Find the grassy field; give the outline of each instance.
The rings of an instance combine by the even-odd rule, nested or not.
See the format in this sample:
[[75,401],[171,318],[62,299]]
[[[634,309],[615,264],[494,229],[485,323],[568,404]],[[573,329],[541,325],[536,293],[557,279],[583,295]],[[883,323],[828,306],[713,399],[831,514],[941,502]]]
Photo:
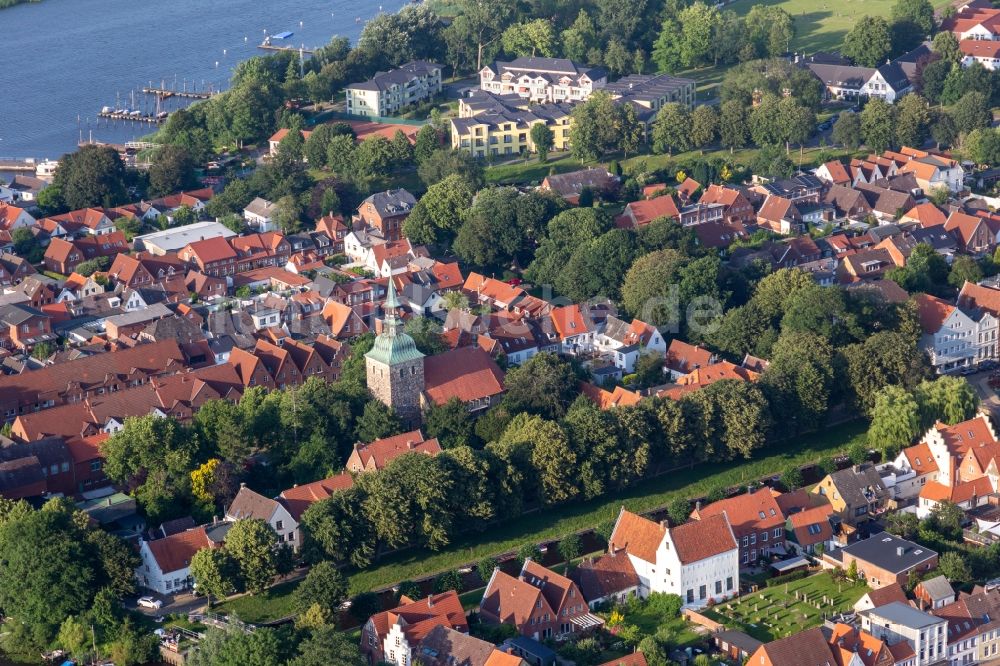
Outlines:
[[643,512],[664,506],[678,496],[693,498],[702,496],[716,488],[734,486],[772,474],[777,474],[793,466],[806,464],[845,450],[865,433],[863,421],[826,428],[823,432],[770,447],[768,454],[755,460],[700,465],[688,470],[651,479],[619,492],[597,499],[552,507],[491,528],[486,533],[461,535],[447,550],[435,552],[424,549],[413,549],[387,557],[368,569],[351,573],[349,577],[352,593],[382,589],[403,580],[412,580],[450,570],[485,557],[512,552],[526,542],[538,543],[594,527],[613,520],[623,505],[634,511]]
[[219,604],[213,607],[213,612],[220,614],[229,614],[234,615],[242,621],[250,623],[260,623],[288,617],[295,613],[295,604],[294,593],[299,581],[294,581],[273,586],[266,593],[259,595],[245,595]]
[[869,589],[863,583],[835,582],[829,573],[821,573],[803,579],[762,589],[758,592],[745,595],[736,600],[707,609],[704,614],[711,618],[724,623],[730,628],[736,628],[764,642],[787,636],[823,624],[824,616],[848,610]]
[[[739,0],[728,7],[741,15],[747,14],[754,5],[779,6],[794,18],[796,34],[790,45],[790,51],[813,53],[817,51],[839,50],[845,36],[859,19],[866,15],[889,17],[894,0],[804,0]],[[938,10],[950,4],[950,0],[930,0]]]
[[[557,157],[551,157],[547,163],[539,163],[536,157],[486,168],[486,181],[491,184],[512,184],[539,183],[550,173],[564,173],[588,166],[567,153]],[[718,157],[735,164],[748,164],[759,149],[750,148],[731,152],[727,149],[707,150],[703,153],[696,150],[671,155],[663,154],[643,154],[619,160],[625,176],[657,170],[686,161]],[[849,152],[837,147],[808,147],[801,152],[793,148],[789,156],[796,165],[808,167],[818,165],[822,158],[840,159],[866,155],[868,151]]]

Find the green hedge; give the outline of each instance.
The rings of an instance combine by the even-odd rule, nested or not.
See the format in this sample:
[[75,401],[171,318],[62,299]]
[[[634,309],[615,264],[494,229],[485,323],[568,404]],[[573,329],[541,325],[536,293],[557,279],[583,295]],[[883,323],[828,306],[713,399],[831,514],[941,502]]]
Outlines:
[[786,583],[802,579],[807,577],[812,573],[807,569],[803,569],[769,579],[765,582],[765,586],[769,587]]

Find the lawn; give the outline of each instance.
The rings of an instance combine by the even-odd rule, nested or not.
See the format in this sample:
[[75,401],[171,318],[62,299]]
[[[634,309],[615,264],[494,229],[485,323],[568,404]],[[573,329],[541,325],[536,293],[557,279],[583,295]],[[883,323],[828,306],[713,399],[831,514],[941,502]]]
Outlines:
[[[706,150],[704,154],[696,150],[671,155],[663,154],[643,154],[620,162],[624,174],[646,173],[697,159],[721,158],[730,163],[748,165],[759,149],[751,148],[732,151],[726,149]],[[841,159],[855,157],[862,153],[867,155],[869,151],[847,151],[838,147],[826,146],[824,147],[807,147],[800,151],[793,147],[789,154],[789,158],[795,165],[805,167],[815,166],[823,159]]]
[[[567,153],[557,157],[550,157],[549,162],[541,163],[535,157],[486,168],[486,179],[489,184],[515,184],[540,183],[550,172],[562,173],[580,169],[588,166]],[[618,160],[626,176],[641,173],[647,173],[698,159],[722,158],[730,163],[747,165],[759,150],[750,148],[732,151],[722,148],[703,151],[694,150],[671,155],[646,153]],[[805,167],[816,166],[822,159],[841,159],[867,155],[868,151],[847,151],[841,148],[831,146],[804,148],[801,152],[794,147],[788,155],[794,164]],[[600,163],[607,163],[610,158]]]
[[531,182],[540,183],[550,172],[561,173],[577,170],[583,168],[583,164],[568,153],[557,154],[551,154],[547,162],[539,162],[536,156],[486,168],[486,179],[489,184],[519,184]]
[[799,580],[766,588],[704,611],[705,615],[717,621],[725,623],[727,627],[741,630],[759,640],[766,642],[790,635],[822,624],[825,616],[849,610],[868,589],[863,583],[835,582],[830,573],[824,572]]
[[[790,45],[790,51],[814,53],[818,51],[839,50],[845,36],[859,19],[866,15],[889,17],[896,0],[839,0],[835,2],[831,0],[739,0],[728,7],[741,15],[747,14],[754,5],[779,6],[793,17],[795,28],[795,35]],[[937,10],[950,4],[950,0],[930,0]]]
[[257,595],[246,595],[223,602],[213,607],[212,613],[235,615],[239,620],[250,623],[261,623],[288,617],[296,613],[294,593],[299,581],[293,581],[276,585],[263,594]]
[[589,501],[579,501],[547,508],[492,527],[483,533],[461,535],[445,550],[437,552],[415,548],[388,556],[368,569],[350,573],[351,593],[382,590],[402,580],[416,580],[478,561],[484,557],[513,552],[526,542],[539,543],[560,538],[567,534],[590,529],[613,520],[623,505],[633,511],[646,512],[664,506],[677,497],[697,498],[719,487],[731,487],[781,472],[793,466],[802,466],[846,449],[865,434],[865,424],[860,421],[825,428],[822,432],[771,446],[766,455],[753,460],[701,465],[641,482],[629,488]]

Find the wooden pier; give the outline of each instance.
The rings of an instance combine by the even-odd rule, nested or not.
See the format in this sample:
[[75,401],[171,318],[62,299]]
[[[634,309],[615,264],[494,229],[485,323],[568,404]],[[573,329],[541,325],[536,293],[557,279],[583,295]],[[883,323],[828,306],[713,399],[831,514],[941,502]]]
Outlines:
[[0,158],[0,172],[28,172],[35,173],[38,163],[33,160],[27,159],[5,158]]
[[307,49],[303,47],[283,46],[275,45],[267,43],[258,44],[258,48],[271,51],[286,51],[299,53],[300,52],[304,55],[311,55],[315,52],[311,49]]
[[145,87],[141,89],[144,94],[154,95],[163,99],[174,97],[207,100],[218,93],[215,91],[204,91],[200,92],[181,90],[174,90],[165,88]]
[[123,113],[109,112],[101,111],[96,115],[100,118],[136,122],[140,122],[150,124],[160,124],[166,122],[167,116],[160,117],[156,116],[141,115],[135,116]]

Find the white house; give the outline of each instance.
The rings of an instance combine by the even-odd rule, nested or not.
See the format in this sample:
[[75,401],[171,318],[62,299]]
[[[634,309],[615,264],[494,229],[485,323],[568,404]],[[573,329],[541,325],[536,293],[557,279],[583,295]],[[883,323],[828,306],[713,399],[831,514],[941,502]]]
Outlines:
[[947,372],[976,365],[979,361],[997,358],[997,344],[996,335],[999,320],[987,310],[971,310],[967,312],[939,298],[919,293],[916,298],[923,333],[919,345],[927,352],[933,366],[940,372]]
[[298,524],[283,504],[277,500],[267,498],[249,489],[244,483],[226,512],[226,519],[232,521],[249,518],[257,518],[265,521],[277,534],[279,542],[290,546],[297,550],[301,544],[300,533],[298,529]]
[[611,357],[615,365],[626,373],[634,373],[636,361],[642,353],[653,352],[663,356],[666,352],[666,344],[662,335],[655,327],[636,319],[629,323],[614,316],[608,316],[602,328],[595,333],[593,346],[596,350]]
[[10,232],[18,228],[27,228],[33,226],[37,220],[25,210],[15,206],[6,204],[0,198],[0,229]]
[[739,590],[739,547],[725,513],[669,528],[622,509],[609,542],[609,550],[627,553],[639,579],[638,595],[646,598],[652,591],[681,595],[685,607],[702,608],[710,601],[717,602],[736,595]]
[[362,230],[355,230],[348,233],[344,239],[344,253],[353,263],[369,271],[377,277],[386,277],[406,272],[409,260],[416,257],[411,244],[408,239],[404,238],[396,241],[388,241],[375,234]]
[[1000,41],[984,40],[965,40],[959,43],[959,48],[962,55],[961,63],[963,67],[968,67],[977,62],[987,69],[991,71],[1000,67]]
[[140,540],[140,554],[141,564],[135,570],[137,582],[140,586],[163,595],[175,594],[191,587],[193,580],[190,571],[190,563],[196,552],[201,549],[219,547],[228,529],[228,523],[219,525],[201,526],[151,541]]
[[273,217],[277,206],[273,203],[260,197],[257,197],[247,205],[243,212],[243,216],[249,226],[259,233],[264,233],[274,230],[275,227]]

